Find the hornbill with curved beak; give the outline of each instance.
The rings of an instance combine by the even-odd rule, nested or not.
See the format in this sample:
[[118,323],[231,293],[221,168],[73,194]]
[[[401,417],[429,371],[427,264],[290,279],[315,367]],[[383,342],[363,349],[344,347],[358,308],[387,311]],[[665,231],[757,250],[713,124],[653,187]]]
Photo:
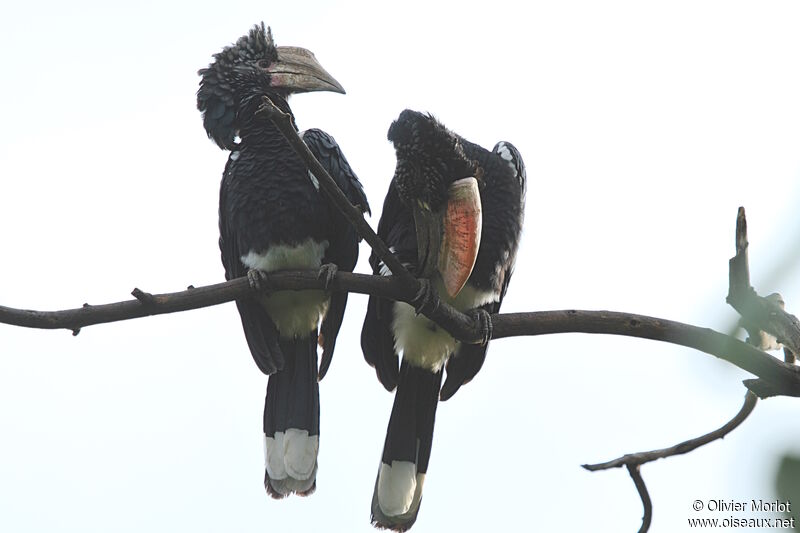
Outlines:
[[[454,134],[430,116],[405,109],[389,129],[388,138],[394,145],[397,157],[396,170],[384,203],[377,233],[405,265],[428,286],[427,302],[439,292],[443,299],[461,311],[472,310],[484,326],[484,344],[462,344],[408,304],[371,296],[362,332],[362,348],[367,362],[375,367],[380,382],[390,391],[397,387],[372,502],[372,521],[375,526],[404,532],[416,521],[431,451],[435,414],[439,399],[446,400],[476,375],[484,362],[489,334],[488,313],[498,312],[511,276],[521,232],[525,197],[526,177],[520,153],[508,142],[499,142],[491,152]],[[390,275],[390,271],[373,253],[369,261],[375,274]],[[448,376],[441,386],[445,368]]]
[[[201,80],[196,101],[209,137],[230,153],[221,182],[219,216],[220,236],[219,243],[227,280],[247,275],[255,289],[274,270],[315,268],[330,278],[337,268],[353,271],[358,255],[358,238],[352,227],[320,191],[317,180],[270,119],[257,113],[265,95],[285,113],[292,114],[287,101],[290,94],[313,91],[345,92],[340,84],[323,69],[310,51],[298,47],[276,47],[269,30],[262,23],[215,55],[210,67],[199,70]],[[264,413],[265,454],[266,458],[265,487],[270,495],[278,499],[293,493],[308,495],[316,488],[317,456],[319,441],[319,380],[323,377],[329,366],[347,300],[347,292],[308,291],[282,291],[236,300],[248,346],[259,369],[269,376]],[[307,130],[300,135],[353,204],[358,204],[365,213],[370,209],[360,184],[334,139],[320,130]],[[324,351],[318,370],[316,348],[318,341]]]

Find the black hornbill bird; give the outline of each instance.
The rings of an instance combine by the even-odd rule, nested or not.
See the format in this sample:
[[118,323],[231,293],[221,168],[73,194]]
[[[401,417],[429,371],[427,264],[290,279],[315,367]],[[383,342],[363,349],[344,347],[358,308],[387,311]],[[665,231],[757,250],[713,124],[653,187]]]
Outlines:
[[[511,143],[499,142],[491,152],[454,134],[431,116],[405,109],[388,130],[388,139],[394,144],[397,160],[395,173],[384,203],[377,233],[405,265],[437,294],[460,311],[470,310],[488,326],[486,313],[498,312],[511,276],[521,232],[525,197],[526,177],[521,155]],[[487,345],[461,343],[409,305],[371,296],[362,332],[362,348],[367,362],[375,367],[379,379],[389,392],[397,387],[372,502],[372,522],[378,527],[404,531],[416,521],[431,451],[435,414],[439,399],[446,400],[477,374],[485,359]],[[374,252],[369,260],[375,274],[392,275]],[[448,377],[441,386],[445,368]],[[402,360],[398,366],[398,356],[402,351]]]
[[[219,209],[220,249],[227,280],[247,275],[252,286],[258,288],[269,272],[285,269],[318,269],[329,278],[337,268],[352,271],[358,258],[358,238],[352,227],[319,190],[319,183],[270,119],[256,113],[266,95],[284,112],[292,114],[287,101],[290,94],[311,91],[345,92],[339,83],[322,68],[311,52],[298,47],[275,47],[270,31],[262,23],[215,55],[210,67],[199,70],[201,81],[196,100],[208,135],[223,149],[231,150],[222,178]],[[259,369],[269,376],[264,413],[266,470],[264,484],[268,493],[278,499],[293,493],[307,495],[315,490],[319,439],[319,380],[323,377],[329,366],[347,301],[347,292],[331,294],[322,290],[278,291],[236,301],[248,346]],[[369,209],[362,187],[334,139],[323,131],[313,129],[302,132],[301,137],[351,201],[367,213]],[[324,350],[317,369],[317,342]]]

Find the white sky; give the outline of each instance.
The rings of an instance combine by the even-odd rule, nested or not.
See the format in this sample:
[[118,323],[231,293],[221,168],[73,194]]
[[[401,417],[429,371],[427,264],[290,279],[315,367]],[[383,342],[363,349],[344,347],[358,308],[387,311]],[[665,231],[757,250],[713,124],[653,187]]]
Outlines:
[[[727,331],[736,315],[724,303],[737,206],[747,206],[753,284],[763,295],[779,289],[793,313],[800,313],[800,275],[778,267],[797,253],[800,236],[796,205],[800,192],[800,3],[743,1],[661,2],[394,3],[140,2],[136,7],[84,2],[26,2],[0,9],[0,95],[4,107],[0,143],[1,305],[52,310],[127,299],[133,287],[160,293],[223,280],[217,245],[217,194],[226,155],[207,139],[195,106],[196,70],[261,19],[272,26],[277,44],[309,47],[349,93],[301,95],[291,100],[300,128],[321,127],[335,136],[364,184],[377,220],[395,159],[385,136],[389,123],[406,107],[433,112],[453,130],[489,148],[500,139],[512,141],[525,157],[529,181],[525,235],[504,311],[580,308],[638,312]],[[272,501],[264,494],[261,425],[265,379],[251,361],[233,304],[179,314],[86,328],[80,335],[0,326],[0,532],[369,531],[370,500],[392,399],[362,359],[358,339],[367,298],[353,295],[331,372],[322,384],[322,431],[318,490],[311,498]],[[635,531],[640,525],[641,503],[625,470],[588,474],[578,465],[675,443],[718,427],[740,408],[747,374],[700,352],[641,340],[576,334],[496,341],[477,380],[439,408],[432,460],[416,531]],[[734,434],[691,454],[647,465],[642,469],[654,502],[653,532],[685,531],[688,517],[729,517],[691,511],[694,499],[773,499],[772,481],[779,453],[800,451],[796,401],[771,398]],[[362,246],[361,273],[366,271],[367,248]]]

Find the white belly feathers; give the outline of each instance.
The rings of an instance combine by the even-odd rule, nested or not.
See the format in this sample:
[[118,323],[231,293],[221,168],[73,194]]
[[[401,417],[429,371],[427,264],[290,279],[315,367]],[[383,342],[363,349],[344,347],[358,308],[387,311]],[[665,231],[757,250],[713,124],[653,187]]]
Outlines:
[[[326,314],[329,298],[323,290],[307,290],[305,291],[280,291],[264,295],[261,301],[275,324],[282,337],[292,337],[306,334],[317,327],[322,316]],[[313,269],[321,267],[325,251],[330,243],[326,240],[319,243],[310,238],[296,245],[274,245],[261,254],[252,250],[240,258],[242,263],[249,268],[270,272],[291,269]]]
[[[451,354],[455,352],[459,343],[450,334],[423,315],[416,315],[414,308],[407,303],[397,302],[394,305],[394,318],[392,325],[395,341],[395,351],[412,365],[429,369],[433,372],[438,372]],[[467,284],[455,298],[448,298],[441,276],[437,275],[433,281],[433,285],[442,300],[448,303],[460,311],[471,309],[499,299],[499,293],[492,291],[480,291]]]

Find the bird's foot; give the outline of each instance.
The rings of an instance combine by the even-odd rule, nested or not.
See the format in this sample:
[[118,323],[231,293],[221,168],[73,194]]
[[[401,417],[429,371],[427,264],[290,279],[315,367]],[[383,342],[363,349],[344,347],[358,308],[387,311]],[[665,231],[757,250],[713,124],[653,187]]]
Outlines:
[[492,338],[493,326],[491,316],[487,311],[481,308],[477,308],[471,310],[466,313],[472,320],[478,323],[478,329],[480,336],[478,344],[485,347]]
[[418,315],[424,312],[433,312],[437,310],[440,304],[440,300],[437,292],[428,279],[418,279],[420,284],[420,288],[415,295],[411,302],[414,307],[416,314]]
[[338,266],[333,263],[328,263],[321,265],[318,274],[318,279],[324,279],[324,287],[326,291],[327,291],[331,282],[334,278],[338,270]]
[[247,276],[249,284],[252,289],[261,292],[262,288],[261,281],[268,281],[269,277],[267,272],[262,270],[256,269],[249,269],[247,272]]

